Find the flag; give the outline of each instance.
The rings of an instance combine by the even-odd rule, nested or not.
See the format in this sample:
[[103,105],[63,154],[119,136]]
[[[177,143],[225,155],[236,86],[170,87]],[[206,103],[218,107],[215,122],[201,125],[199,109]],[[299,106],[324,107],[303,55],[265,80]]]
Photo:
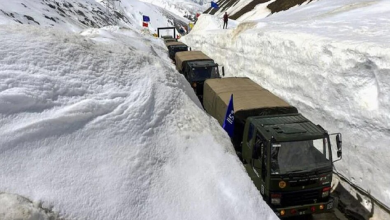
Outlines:
[[219,8],[218,4],[212,1],[211,2],[211,7],[217,9]]
[[149,16],[147,16],[143,15],[143,22],[150,22],[150,20]]
[[233,94],[232,94],[228,105],[226,113],[225,118],[223,125],[224,130],[227,132],[230,137],[233,137],[234,131],[234,113],[233,98]]
[[196,17],[197,19],[200,15],[200,13],[196,13]]
[[143,23],[143,27],[148,27],[148,23],[144,22]]

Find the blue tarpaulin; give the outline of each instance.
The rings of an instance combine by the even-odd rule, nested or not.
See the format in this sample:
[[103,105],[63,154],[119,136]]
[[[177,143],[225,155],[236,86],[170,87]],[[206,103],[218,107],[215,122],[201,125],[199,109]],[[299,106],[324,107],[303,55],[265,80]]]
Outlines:
[[219,8],[218,4],[212,1],[211,2],[211,7],[217,9]]
[[150,20],[149,16],[147,16],[143,15],[143,21],[146,22],[150,22]]
[[233,94],[232,94],[230,99],[228,107],[226,112],[225,119],[223,125],[224,130],[228,133],[230,137],[233,137],[234,131],[234,113],[233,98]]

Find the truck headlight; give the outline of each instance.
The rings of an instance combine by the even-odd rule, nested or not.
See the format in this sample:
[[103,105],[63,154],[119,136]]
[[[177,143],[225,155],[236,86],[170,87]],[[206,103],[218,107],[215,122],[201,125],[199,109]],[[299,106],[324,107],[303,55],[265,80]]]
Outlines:
[[329,194],[331,187],[325,187],[324,189],[323,187],[322,198],[329,196]]
[[278,205],[282,204],[281,203],[281,194],[279,193],[271,193],[271,204]]
[[271,204],[278,205],[280,205],[280,200],[281,202],[280,198],[271,198]]
[[329,195],[329,191],[325,191],[327,192],[322,192],[322,198],[327,197]]

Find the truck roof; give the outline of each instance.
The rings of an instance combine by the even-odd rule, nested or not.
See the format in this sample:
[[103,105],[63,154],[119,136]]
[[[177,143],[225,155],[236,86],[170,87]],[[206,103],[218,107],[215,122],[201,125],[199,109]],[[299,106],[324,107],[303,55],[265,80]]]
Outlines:
[[260,116],[253,117],[249,117],[247,120],[251,122],[264,136],[268,140],[274,138],[277,142],[290,141],[294,140],[295,141],[313,139],[323,138],[327,132],[321,127],[316,125],[300,114],[288,114],[286,115]]
[[187,45],[181,42],[172,41],[174,42],[171,41],[169,42],[165,42],[165,44],[167,47],[177,45],[187,46]]
[[233,102],[235,113],[235,119],[244,120],[248,117],[253,116],[292,113],[298,113],[297,109],[278,97],[246,77],[229,77],[227,78],[219,78],[206,80],[204,85],[203,104],[206,111],[220,122],[220,124],[223,124],[224,119],[231,94],[233,94]]
[[175,39],[170,35],[163,35],[165,36],[161,36],[161,38],[166,39]]
[[181,71],[183,68],[183,62],[189,61],[202,60],[212,60],[212,59],[200,51],[184,51],[182,52],[177,52],[175,55],[176,66],[177,70]]
[[164,42],[165,44],[169,42],[177,42],[177,39],[171,39],[173,38],[169,39],[164,39]]

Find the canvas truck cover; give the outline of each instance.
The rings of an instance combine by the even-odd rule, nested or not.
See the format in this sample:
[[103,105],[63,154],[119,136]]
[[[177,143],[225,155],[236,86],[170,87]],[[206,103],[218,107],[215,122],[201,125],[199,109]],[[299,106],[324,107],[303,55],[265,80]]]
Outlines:
[[233,102],[235,113],[235,118],[244,123],[247,117],[253,116],[277,114],[298,113],[297,109],[254,82],[248,78],[244,77],[230,77],[226,78],[210,79],[205,81],[204,88],[203,104],[206,111],[212,116],[218,120],[221,125],[223,124],[228,104],[230,100],[231,94],[233,94]]
[[166,47],[177,45],[180,45],[187,46],[187,45],[181,42],[174,42],[170,41],[172,42],[165,42]]
[[175,55],[176,67],[178,71],[182,71],[183,67],[183,63],[187,61],[204,60],[212,60],[212,59],[200,51],[184,51],[182,52],[177,52]]

